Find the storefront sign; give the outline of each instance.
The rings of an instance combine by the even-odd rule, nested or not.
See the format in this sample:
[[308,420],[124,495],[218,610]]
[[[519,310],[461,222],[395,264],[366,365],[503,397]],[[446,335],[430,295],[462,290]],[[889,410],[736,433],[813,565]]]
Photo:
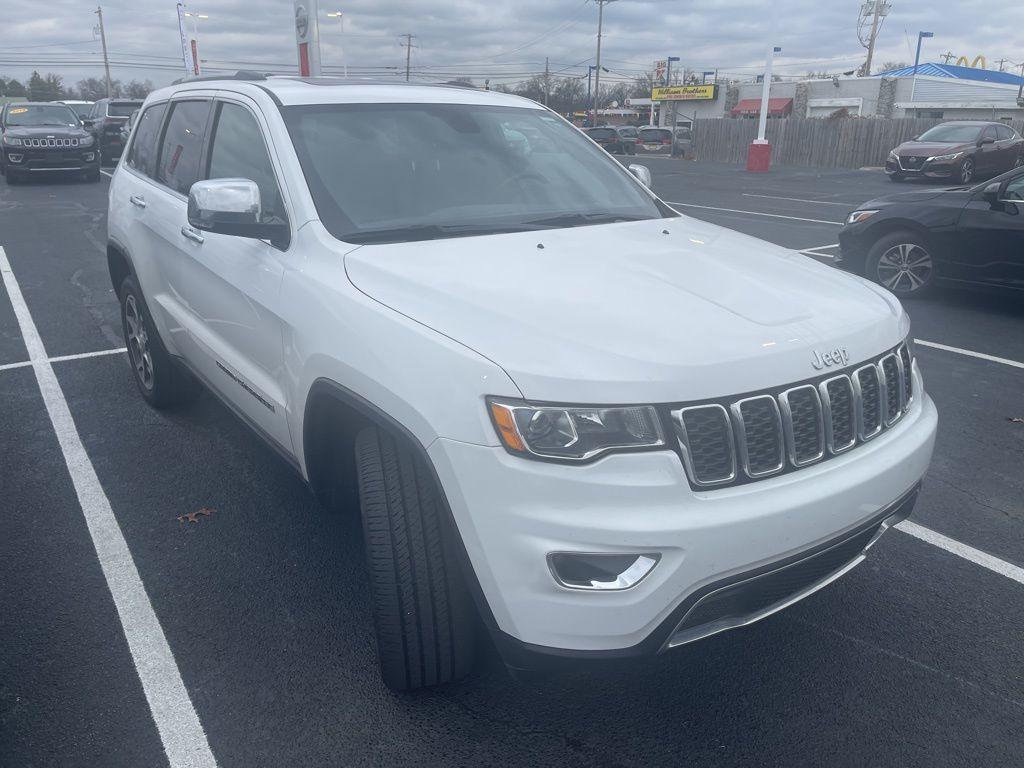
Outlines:
[[651,100],[658,101],[710,100],[716,100],[718,93],[718,86],[714,83],[704,85],[691,85],[664,87],[654,87],[652,93]]

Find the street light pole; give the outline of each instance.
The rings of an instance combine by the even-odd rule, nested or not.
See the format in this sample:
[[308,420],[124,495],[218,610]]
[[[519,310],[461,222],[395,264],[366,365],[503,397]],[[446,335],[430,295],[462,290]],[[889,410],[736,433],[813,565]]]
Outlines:
[[[670,100],[663,112],[668,112],[670,115],[668,125],[674,128],[676,117],[676,112],[677,106],[675,100]],[[677,56],[668,56],[666,60],[666,87],[672,87],[671,76],[671,66],[673,62],[679,62],[681,59]]]
[[916,77],[919,63],[922,41],[925,38],[930,38],[934,37],[934,32],[929,32],[919,31],[913,72],[913,76]]
[[599,7],[599,13],[597,43],[596,60],[596,70],[594,88],[594,107],[591,119],[591,126],[596,125],[597,106],[599,106],[600,100],[600,94],[599,90],[600,84],[601,60],[601,49],[603,29],[603,9],[605,5],[616,0],[596,0]]
[[344,73],[344,77],[348,78],[347,59],[345,54],[344,41],[344,20],[343,13],[340,11],[326,13],[329,18],[337,18],[339,21],[339,26],[341,37],[341,51]]
[[766,130],[772,73],[773,59],[774,53],[782,52],[780,47],[773,47],[769,49],[766,60],[766,66],[763,83],[757,143],[766,144]]

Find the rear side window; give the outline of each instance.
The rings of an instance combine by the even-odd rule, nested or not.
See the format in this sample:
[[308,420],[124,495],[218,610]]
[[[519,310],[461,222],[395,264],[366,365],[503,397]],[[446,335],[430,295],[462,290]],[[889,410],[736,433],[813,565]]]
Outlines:
[[203,101],[181,101],[173,103],[164,133],[157,172],[157,180],[180,194],[187,195],[192,185],[200,176],[200,162],[211,101]]
[[999,140],[1006,140],[1014,138],[1014,131],[1009,126],[1002,125],[996,126],[997,138]]
[[245,178],[255,182],[260,190],[263,222],[285,220],[281,197],[274,172],[260,127],[252,113],[246,108],[236,104],[224,102],[219,104],[213,138],[209,155],[208,179],[227,178]]
[[127,159],[127,164],[144,175],[151,177],[155,176],[158,159],[157,149],[160,128],[167,106],[166,102],[149,106],[138,119],[138,123]]

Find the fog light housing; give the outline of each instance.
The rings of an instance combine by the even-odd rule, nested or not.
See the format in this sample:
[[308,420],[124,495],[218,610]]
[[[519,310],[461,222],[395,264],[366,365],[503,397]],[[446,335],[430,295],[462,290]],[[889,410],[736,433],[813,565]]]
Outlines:
[[617,554],[595,553],[553,552],[548,555],[548,564],[554,578],[559,585],[571,589],[598,591],[620,591],[634,587],[650,574],[660,559],[660,555],[656,553],[635,553]]
[[8,158],[9,162],[16,163],[21,163],[23,159],[23,154],[8,154]]
[[87,152],[89,153],[84,153],[83,157],[86,162],[92,162],[95,158],[95,153],[91,152]]

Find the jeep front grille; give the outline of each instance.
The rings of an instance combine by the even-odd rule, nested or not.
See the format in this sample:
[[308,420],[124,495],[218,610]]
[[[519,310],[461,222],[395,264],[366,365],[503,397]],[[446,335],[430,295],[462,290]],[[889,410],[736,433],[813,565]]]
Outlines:
[[913,393],[911,353],[906,345],[854,370],[775,391],[672,409],[671,417],[690,484],[699,489],[723,487],[768,477],[817,463],[855,447],[897,424],[909,407]]
[[79,139],[75,138],[27,138],[22,140],[25,147],[30,148],[71,148],[79,146]]

